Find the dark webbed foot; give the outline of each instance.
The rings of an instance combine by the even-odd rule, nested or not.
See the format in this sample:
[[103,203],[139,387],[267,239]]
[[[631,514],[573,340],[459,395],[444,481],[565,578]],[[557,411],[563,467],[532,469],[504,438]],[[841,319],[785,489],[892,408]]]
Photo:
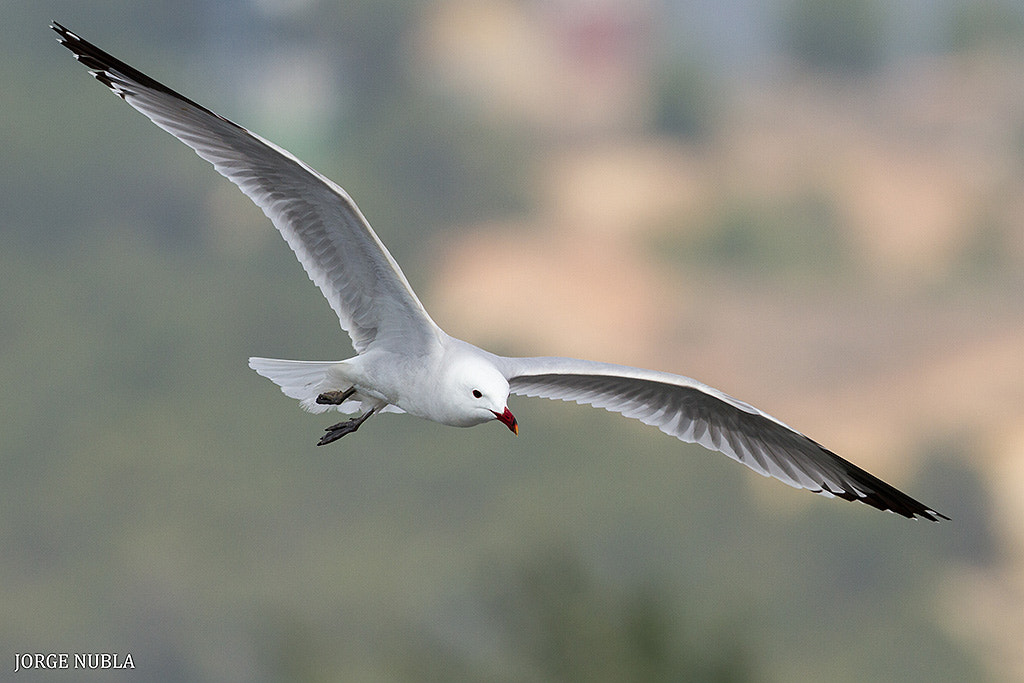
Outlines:
[[319,446],[327,445],[358,429],[360,422],[358,418],[354,418],[325,428],[325,433],[320,439],[317,444]]
[[364,414],[346,421],[335,424],[325,428],[325,433],[320,439],[316,445],[320,446],[326,445],[335,441],[350,433],[355,432],[363,422],[371,416],[375,412],[376,408],[372,408]]
[[322,405],[340,405],[355,393],[355,387],[352,387],[347,390],[343,391],[338,390],[325,392],[318,395],[315,402]]

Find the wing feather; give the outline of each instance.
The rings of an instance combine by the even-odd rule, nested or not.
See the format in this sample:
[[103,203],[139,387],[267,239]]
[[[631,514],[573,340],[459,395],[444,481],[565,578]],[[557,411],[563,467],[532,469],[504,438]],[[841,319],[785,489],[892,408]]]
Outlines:
[[312,281],[319,287],[352,339],[356,351],[361,353],[376,342],[382,345],[388,340],[408,346],[428,344],[440,332],[414,293],[397,263],[381,242],[349,195],[340,187],[281,148],[174,91],[95,46],[57,23],[51,24],[62,42],[102,83],[160,127],[179,139],[233,182],[265,212],[293,250]]
[[911,518],[918,516],[930,520],[948,519],[776,419],[743,402],[690,378],[676,375],[622,366],[563,358],[499,358],[496,362],[506,375],[512,393],[588,404],[639,420],[685,442],[696,443],[729,456],[761,474],[825,496],[861,502]]

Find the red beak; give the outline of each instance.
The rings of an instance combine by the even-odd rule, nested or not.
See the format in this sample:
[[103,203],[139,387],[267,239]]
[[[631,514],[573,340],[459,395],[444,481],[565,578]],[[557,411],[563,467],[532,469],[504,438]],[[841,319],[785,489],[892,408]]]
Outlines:
[[490,411],[495,414],[495,418],[505,424],[514,434],[518,435],[518,425],[516,419],[507,407],[506,407],[503,413],[500,414],[495,411]]

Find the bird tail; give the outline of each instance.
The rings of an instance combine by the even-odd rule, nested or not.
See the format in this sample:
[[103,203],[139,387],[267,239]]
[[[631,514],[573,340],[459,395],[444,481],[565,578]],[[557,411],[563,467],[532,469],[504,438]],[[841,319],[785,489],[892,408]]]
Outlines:
[[[319,394],[330,389],[327,385],[328,369],[338,361],[306,361],[275,359],[254,357],[249,359],[249,366],[260,375],[269,379],[278,385],[284,394],[299,401],[305,410],[316,413],[326,412],[333,409],[343,412],[352,412],[344,406],[322,405],[315,402]],[[357,406],[352,401],[352,409]]]

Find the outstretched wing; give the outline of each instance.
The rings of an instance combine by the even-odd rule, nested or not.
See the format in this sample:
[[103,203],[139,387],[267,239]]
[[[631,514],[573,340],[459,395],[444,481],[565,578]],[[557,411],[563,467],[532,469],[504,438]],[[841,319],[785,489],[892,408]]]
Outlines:
[[917,516],[933,521],[947,518],[835,454],[774,418],[713,388],[686,377],[629,367],[565,358],[499,358],[495,361],[508,379],[512,393],[588,404],[637,419],[685,442],[696,443],[729,456],[765,476],[773,477],[796,488],[803,488],[822,495],[860,502],[910,518]]
[[373,345],[397,342],[406,347],[429,343],[439,332],[408,283],[401,270],[346,191],[281,148],[188,99],[86,41],[59,24],[51,24],[61,42],[102,83],[160,127],[182,141],[234,183],[262,209],[290,245],[312,281],[320,288],[360,354]]

